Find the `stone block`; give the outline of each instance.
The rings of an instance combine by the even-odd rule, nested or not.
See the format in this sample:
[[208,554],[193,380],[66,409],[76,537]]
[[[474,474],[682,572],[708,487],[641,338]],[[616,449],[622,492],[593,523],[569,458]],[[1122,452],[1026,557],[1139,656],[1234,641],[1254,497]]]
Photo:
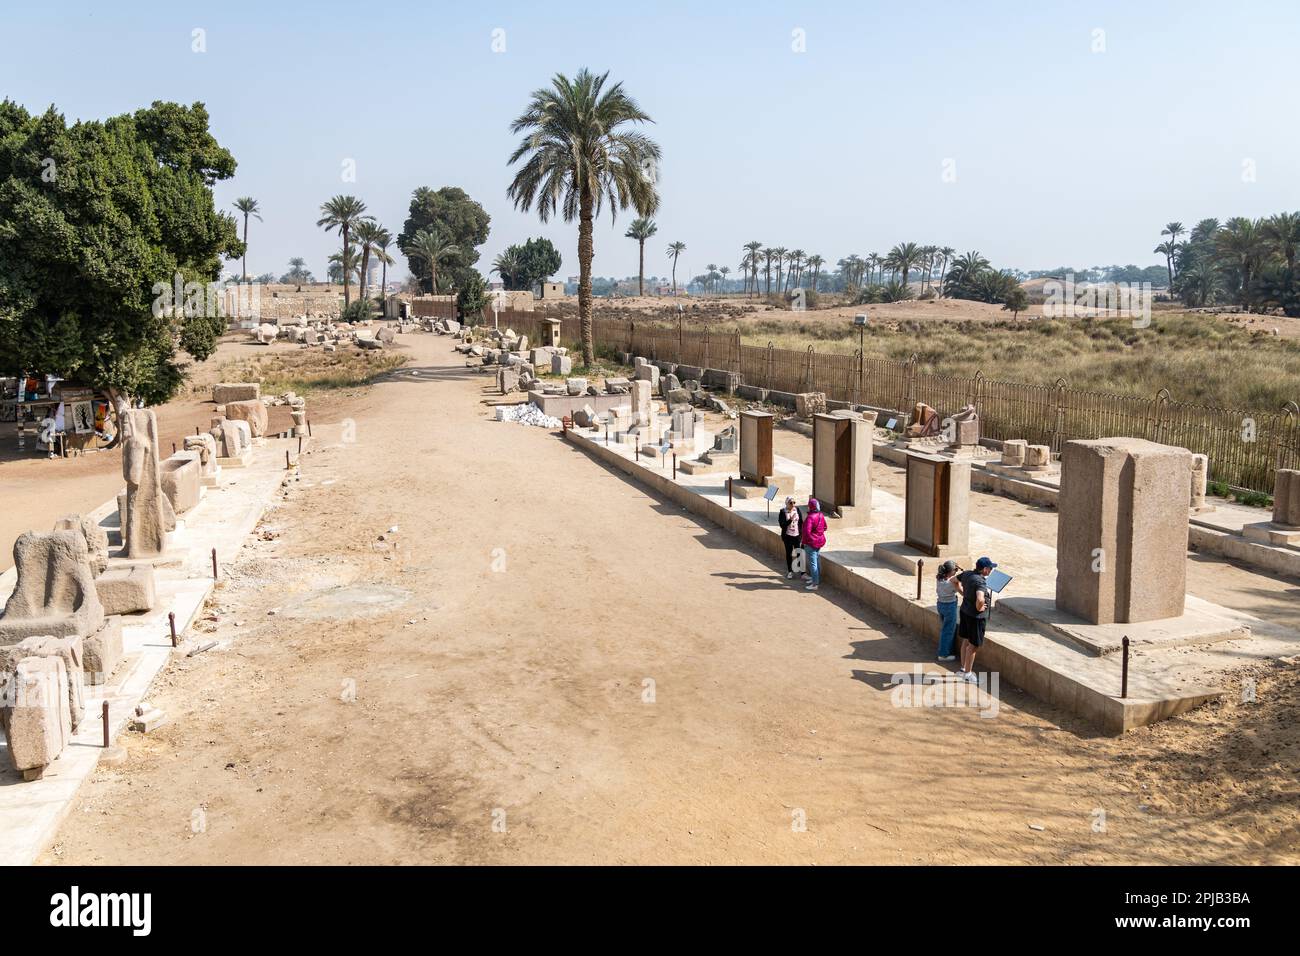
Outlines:
[[6,686],[0,698],[0,720],[5,732],[11,761],[15,769],[21,771],[37,770],[51,764],[64,749],[72,733],[72,724],[69,703],[68,677],[63,659],[57,656],[41,657],[31,656],[18,661],[10,674],[5,676]]
[[[872,423],[851,412],[840,411],[828,414],[817,413],[813,418],[813,496],[818,498],[823,512],[832,516],[847,515],[847,508],[853,508],[854,525],[866,523],[870,518],[872,490],[871,467],[873,456]],[[742,428],[742,452],[744,446]]]
[[1058,501],[1056,607],[1094,624],[1132,623],[1178,617],[1184,612],[1188,532],[1187,515],[1191,478],[1191,452],[1132,437],[1068,442],[1062,457],[1062,478]]
[[1026,445],[1024,468],[1042,470],[1050,469],[1052,462],[1050,447],[1046,445]]
[[267,433],[268,417],[266,405],[259,400],[252,400],[229,403],[226,404],[225,417],[231,420],[248,422],[252,438],[264,437]]
[[822,392],[798,393],[795,398],[795,404],[796,414],[802,419],[811,419],[814,415],[824,413],[826,409],[826,395]]
[[584,378],[568,378],[565,383],[567,394],[573,396],[577,396],[585,394],[587,387],[587,380]]
[[122,625],[121,618],[109,616],[99,630],[83,640],[83,666],[86,684],[95,685],[106,683],[124,656]]
[[198,452],[179,452],[160,463],[161,485],[172,506],[174,513],[179,514],[186,512],[199,502],[201,490],[201,468]]
[[652,391],[657,391],[659,387],[661,372],[657,366],[645,362],[636,368],[635,377],[640,380],[644,380],[649,381]]
[[137,564],[115,568],[106,572],[95,581],[96,592],[106,615],[118,615],[152,610],[156,600],[155,574],[153,565]]
[[183,443],[184,450],[197,453],[200,466],[200,480],[205,484],[210,484],[217,474],[217,446],[215,438],[209,433],[202,433],[192,436],[185,436]]
[[572,359],[566,355],[552,354],[551,359],[551,373],[557,375],[569,375],[572,371]]
[[0,619],[0,645],[14,644],[28,637],[39,635],[62,637],[72,635],[86,636],[103,624],[104,613],[96,592],[84,537],[79,531],[55,531],[46,533],[26,532],[16,540],[13,551],[17,580]]
[[1023,467],[1026,462],[1028,444],[1027,440],[1008,440],[1003,442],[1001,464],[1008,467]]
[[1206,497],[1208,485],[1208,455],[1193,453],[1192,460],[1191,490],[1189,504],[1190,511],[1199,512],[1206,510]]
[[1272,514],[1273,523],[1288,528],[1300,528],[1300,469],[1278,469],[1275,474],[1274,493],[1274,506]]
[[232,402],[260,399],[260,383],[218,383],[213,386],[212,400],[215,404],[222,405]]

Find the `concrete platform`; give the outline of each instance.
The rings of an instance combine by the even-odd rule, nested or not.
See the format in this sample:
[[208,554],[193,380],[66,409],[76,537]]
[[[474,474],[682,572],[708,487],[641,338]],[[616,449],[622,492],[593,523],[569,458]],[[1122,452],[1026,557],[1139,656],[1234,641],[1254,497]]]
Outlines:
[[1185,614],[1179,618],[1124,624],[1092,624],[1058,609],[1052,599],[1029,597],[1017,598],[1013,597],[997,602],[997,611],[1018,615],[1047,636],[1063,638],[1079,646],[1091,655],[1102,656],[1121,652],[1123,637],[1128,636],[1131,646],[1140,644],[1179,647],[1247,639],[1251,636],[1250,625],[1225,615],[1231,612],[1195,598],[1187,598]]
[[[1044,634],[1027,619],[995,611],[979,659],[980,668],[999,672],[1001,679],[1054,706],[1084,718],[1105,733],[1116,734],[1178,714],[1221,696],[1223,689],[1190,679],[1178,669],[1177,651],[1167,645],[1141,644],[1132,656],[1128,697],[1121,697],[1120,661],[1112,654],[1091,654],[1075,641],[1060,635]],[[934,575],[922,575],[922,599],[916,599],[916,576],[874,556],[875,543],[901,540],[904,517],[904,501],[877,488],[873,490],[871,524],[835,533],[821,553],[822,582],[850,595],[937,646],[940,623],[934,600]],[[635,461],[627,448],[602,445],[597,434],[570,429],[564,437],[597,460],[624,473],[677,504],[780,559],[783,555],[775,516],[768,516],[764,499],[728,499],[725,475],[680,473],[676,481],[654,461]],[[1055,550],[972,520],[970,532],[972,552],[993,554],[1016,576],[1013,585],[1022,596],[1054,599]],[[779,469],[792,475],[801,494],[811,491],[811,468],[779,457]],[[1224,616],[1253,627],[1250,616],[1220,608]]]

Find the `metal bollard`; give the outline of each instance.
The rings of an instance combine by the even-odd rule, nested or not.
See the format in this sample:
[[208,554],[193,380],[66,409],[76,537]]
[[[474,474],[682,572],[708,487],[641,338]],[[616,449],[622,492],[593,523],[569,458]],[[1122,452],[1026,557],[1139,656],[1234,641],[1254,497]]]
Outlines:
[[217,553],[215,547],[211,551],[212,573],[214,583],[218,578],[218,574]]
[[308,430],[308,437],[312,437],[312,427],[309,418],[306,423]]
[[299,456],[301,456],[302,450],[303,437],[298,435],[298,450]]
[[102,705],[103,735],[103,747],[106,749],[110,747],[110,732],[109,709],[109,703],[106,699]]
[[677,457],[676,452],[673,452],[673,480],[676,481],[677,479]]
[[1121,698],[1127,698],[1128,682],[1129,662],[1130,642],[1129,638],[1126,634],[1122,640],[1122,661]]
[[921,601],[922,595],[922,579],[924,564],[924,560],[919,558],[917,566],[917,590],[916,599]]
[[285,453],[286,470],[290,469],[291,466],[290,461],[290,452],[286,448]]
[[732,483],[734,479],[728,475],[727,484],[729,508],[733,508],[732,493]]
[[173,647],[178,647],[178,640],[175,623],[175,616],[174,612],[169,612],[168,617],[170,633],[171,643]]

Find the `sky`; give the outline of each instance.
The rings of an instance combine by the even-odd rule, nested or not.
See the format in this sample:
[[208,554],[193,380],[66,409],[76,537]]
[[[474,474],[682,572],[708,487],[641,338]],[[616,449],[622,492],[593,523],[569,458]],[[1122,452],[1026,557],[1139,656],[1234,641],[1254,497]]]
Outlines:
[[[70,120],[105,118],[162,100],[206,103],[217,139],[238,159],[237,174],[214,189],[219,209],[245,194],[259,199],[264,221],[250,224],[249,274],[285,272],[289,257],[302,255],[319,278],[338,241],[315,226],[321,203],[339,193],[354,194],[396,235],[415,187],[461,186],[491,214],[491,233],[477,265],[484,273],[504,247],[534,236],[550,237],[565,258],[559,276],[577,275],[576,224],[541,222],[509,201],[511,121],[556,72],[611,71],[655,121],[647,130],[663,149],[657,235],[647,243],[647,274],[668,275],[667,243],[686,242],[677,277],[699,274],[709,262],[736,268],[746,241],[803,249],[828,261],[880,252],[904,240],[981,252],[997,266],[1023,269],[1164,263],[1153,251],[1164,223],[1300,210],[1300,126],[1293,118],[1300,3],[1276,2],[1025,2],[799,3],[421,2],[349,3],[25,2],[0,0],[0,94],[38,112],[53,104]],[[594,274],[625,277],[637,271],[637,244],[623,236],[634,213],[596,224]]]

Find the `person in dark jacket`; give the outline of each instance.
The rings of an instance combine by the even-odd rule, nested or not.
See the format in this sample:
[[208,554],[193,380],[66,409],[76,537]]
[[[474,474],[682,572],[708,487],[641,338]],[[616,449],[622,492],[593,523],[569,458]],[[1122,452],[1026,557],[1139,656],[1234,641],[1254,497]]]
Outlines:
[[793,559],[794,552],[801,546],[801,537],[802,517],[795,503],[795,498],[787,496],[784,506],[778,515],[781,539],[784,547],[787,569],[787,579],[794,578]]
[[826,545],[826,534],[827,526],[825,517],[821,512],[819,501],[814,497],[810,497],[808,503],[808,513],[803,523],[802,534],[802,543],[808,558],[808,579],[807,590],[814,591],[818,589],[820,578],[819,552]]

